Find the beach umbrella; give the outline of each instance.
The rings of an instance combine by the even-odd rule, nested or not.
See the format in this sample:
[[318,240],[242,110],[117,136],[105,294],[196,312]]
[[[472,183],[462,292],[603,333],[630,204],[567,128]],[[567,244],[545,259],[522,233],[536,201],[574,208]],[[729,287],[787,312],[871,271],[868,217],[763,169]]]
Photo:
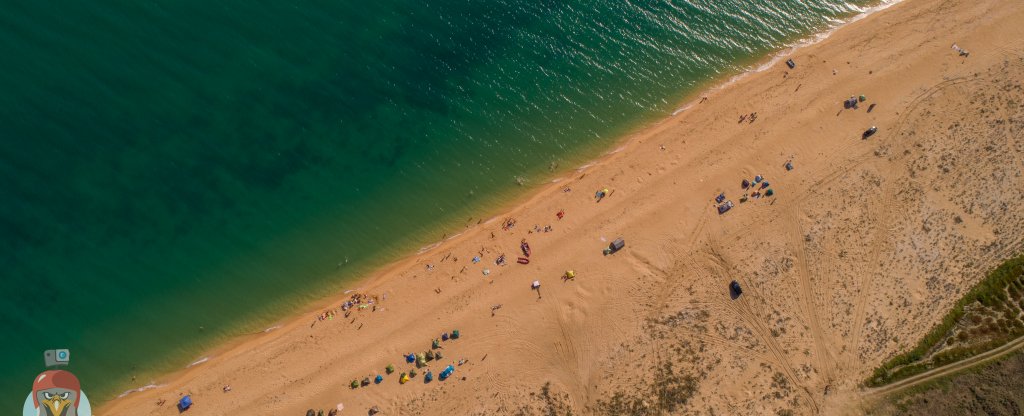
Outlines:
[[344,407],[343,403],[338,403],[336,407],[337,412],[341,412],[344,408]]

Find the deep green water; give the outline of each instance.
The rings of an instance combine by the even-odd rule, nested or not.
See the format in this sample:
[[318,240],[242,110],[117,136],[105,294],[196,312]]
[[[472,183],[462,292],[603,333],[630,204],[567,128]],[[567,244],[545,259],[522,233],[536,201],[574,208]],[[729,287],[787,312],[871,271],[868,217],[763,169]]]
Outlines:
[[74,370],[95,402],[148,382],[154,373],[181,368],[226,337],[261,330],[297,303],[328,294],[371,268],[462,228],[466,218],[485,215],[495,202],[523,194],[516,175],[536,186],[549,179],[551,163],[566,170],[596,155],[627,130],[671,112],[684,94],[712,79],[736,72],[762,56],[860,9],[842,0],[564,1],[529,0],[351,1],[179,1],[61,2],[3,2],[0,18],[0,399],[0,408],[19,409],[48,348],[71,347]]

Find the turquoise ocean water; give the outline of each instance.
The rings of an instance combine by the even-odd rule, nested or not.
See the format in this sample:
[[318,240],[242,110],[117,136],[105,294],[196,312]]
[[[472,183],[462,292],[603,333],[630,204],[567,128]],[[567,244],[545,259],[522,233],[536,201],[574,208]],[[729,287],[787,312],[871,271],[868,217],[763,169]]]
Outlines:
[[4,2],[0,23],[0,297],[0,408],[18,410],[42,364],[42,349],[70,347],[73,366],[94,401],[108,400],[127,388],[142,386],[158,373],[181,368],[224,339],[261,330],[298,304],[332,293],[372,269],[456,230],[530,188],[515,185],[520,175],[533,187],[550,179],[550,169],[565,170],[599,154],[625,132],[670,113],[685,94],[711,80],[734,73],[771,52],[854,13],[871,1],[813,0],[594,0],[282,1]]

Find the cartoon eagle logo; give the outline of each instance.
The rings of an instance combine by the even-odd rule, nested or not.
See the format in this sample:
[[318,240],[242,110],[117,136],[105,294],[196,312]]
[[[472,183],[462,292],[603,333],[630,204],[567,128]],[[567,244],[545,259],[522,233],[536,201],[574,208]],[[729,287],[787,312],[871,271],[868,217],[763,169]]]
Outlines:
[[38,375],[34,381],[31,395],[36,412],[35,416],[85,416],[78,411],[83,395],[78,378],[70,372],[62,370],[48,370]]

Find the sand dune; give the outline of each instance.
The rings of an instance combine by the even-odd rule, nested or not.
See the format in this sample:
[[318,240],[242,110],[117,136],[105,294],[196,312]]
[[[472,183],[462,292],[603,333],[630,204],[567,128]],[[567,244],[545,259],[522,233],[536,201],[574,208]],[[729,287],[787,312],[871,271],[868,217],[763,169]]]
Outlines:
[[[196,414],[296,415],[344,402],[347,414],[363,414],[373,405],[387,414],[645,414],[858,414],[860,383],[878,363],[915,343],[984,272],[1024,248],[1024,178],[1024,27],[1024,3],[1015,1],[950,2],[935,0],[909,0],[842,28],[818,44],[794,51],[795,70],[780,63],[708,94],[708,99],[628,139],[624,149],[557,183],[505,215],[517,219],[515,227],[503,231],[500,220],[477,226],[445,244],[399,263],[361,285],[363,293],[381,298],[374,313],[368,308],[310,326],[315,307],[279,329],[218,353],[212,360],[161,382],[161,387],[112,401],[98,415],[177,414],[171,403],[187,391],[194,396]],[[389,362],[407,372],[402,354],[428,350],[432,339],[456,327],[463,337],[443,343],[444,358],[427,366],[436,374],[447,364],[467,359],[448,381],[424,384],[422,374],[403,386],[394,373],[381,384],[352,390],[349,381],[381,373]],[[740,203],[740,180],[763,174],[776,195]],[[718,216],[712,198],[723,191],[736,207]],[[524,237],[533,249],[529,265],[515,264]],[[627,248],[606,257],[601,249],[621,235]],[[868,98],[858,109],[843,109],[842,100],[861,93]],[[728,283],[739,281],[744,294],[731,300]],[[879,133],[863,141],[860,132],[874,124]],[[612,189],[611,196],[595,203],[594,191]],[[510,265],[498,267],[493,260],[504,252]],[[950,47],[955,43],[971,52],[964,58]],[[568,268],[576,271],[576,280],[559,279]],[[527,232],[551,224],[552,232]],[[529,286],[540,279],[540,295]]]

